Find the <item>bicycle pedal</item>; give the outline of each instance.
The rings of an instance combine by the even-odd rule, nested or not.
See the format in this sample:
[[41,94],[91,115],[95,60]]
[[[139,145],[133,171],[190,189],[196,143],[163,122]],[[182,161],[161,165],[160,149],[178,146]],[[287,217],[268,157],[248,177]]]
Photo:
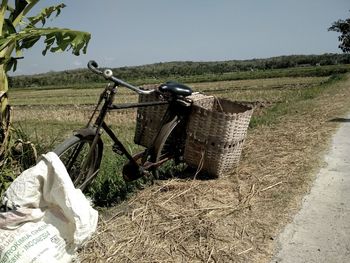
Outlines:
[[140,167],[136,166],[131,163],[126,163],[128,164],[124,165],[122,173],[124,181],[129,182],[136,180],[144,176],[144,174],[143,169],[140,169]]

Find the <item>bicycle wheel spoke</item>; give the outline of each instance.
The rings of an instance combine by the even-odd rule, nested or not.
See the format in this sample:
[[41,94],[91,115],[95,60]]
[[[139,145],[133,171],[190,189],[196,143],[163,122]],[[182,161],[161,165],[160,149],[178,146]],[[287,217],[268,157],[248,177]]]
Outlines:
[[73,153],[70,156],[68,160],[67,169],[69,172],[72,168],[72,167],[76,161],[79,154],[83,146],[83,143],[81,143],[74,147]]
[[94,148],[91,148],[94,136],[80,138],[76,136],[73,136],[60,145],[54,150],[61,160],[66,167],[68,173],[74,185],[82,190],[86,188],[89,184],[96,176],[98,172],[102,157],[102,151],[103,145],[101,140],[98,140]]

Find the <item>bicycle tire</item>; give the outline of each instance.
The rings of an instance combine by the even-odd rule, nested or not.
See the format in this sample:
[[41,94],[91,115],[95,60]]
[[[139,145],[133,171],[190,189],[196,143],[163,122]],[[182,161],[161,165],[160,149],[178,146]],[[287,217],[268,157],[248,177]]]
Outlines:
[[[153,170],[152,169],[153,176],[157,179],[164,177],[171,177],[173,172],[177,169],[179,165],[185,164],[182,159],[184,150],[184,142],[182,139],[181,133],[185,131],[184,127],[182,127],[184,123],[177,118],[172,119],[169,123],[165,124],[156,141],[153,155],[151,156],[151,160],[156,163],[163,162],[160,166]],[[167,161],[162,162],[166,159]]]
[[73,182],[74,186],[84,191],[97,175],[98,173],[102,158],[103,146],[102,140],[98,139],[95,149],[92,153],[91,159],[85,170],[85,172],[81,170],[84,162],[86,161],[87,155],[91,147],[94,137],[90,135],[88,136],[73,136],[69,138],[55,148],[52,152],[55,152],[66,167],[68,173]]

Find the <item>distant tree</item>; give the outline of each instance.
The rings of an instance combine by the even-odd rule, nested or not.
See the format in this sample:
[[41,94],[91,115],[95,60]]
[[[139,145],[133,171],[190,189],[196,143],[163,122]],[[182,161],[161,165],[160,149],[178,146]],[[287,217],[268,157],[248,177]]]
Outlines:
[[345,20],[340,19],[340,20],[334,22],[330,28],[327,30],[332,31],[333,31],[341,33],[341,34],[338,38],[338,39],[340,42],[339,47],[343,52],[348,53],[350,52],[350,18],[349,18]]
[[29,12],[40,0],[18,0],[14,1],[2,0],[0,7],[0,166],[6,150],[6,147],[9,136],[10,114],[10,108],[8,104],[8,81],[7,72],[12,69],[16,70],[17,59],[22,57],[22,50],[31,48],[41,37],[45,38],[45,47],[43,55],[48,51],[53,52],[64,51],[70,49],[74,55],[78,55],[81,50],[85,53],[87,45],[90,39],[89,33],[67,29],[44,27],[47,19],[52,15],[58,16],[66,5],[62,4],[45,8],[35,16],[26,16]]

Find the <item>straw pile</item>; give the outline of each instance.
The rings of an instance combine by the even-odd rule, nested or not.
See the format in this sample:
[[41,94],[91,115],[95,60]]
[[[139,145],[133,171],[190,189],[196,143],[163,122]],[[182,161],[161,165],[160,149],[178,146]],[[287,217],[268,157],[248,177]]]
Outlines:
[[350,95],[349,80],[341,91],[337,93],[328,92],[316,100],[303,101],[295,105],[290,105],[289,114],[274,125],[266,127],[262,126],[249,132],[243,151],[243,158],[238,169],[228,176],[213,180],[174,179],[160,182],[140,192],[127,202],[101,213],[100,223],[97,233],[79,253],[83,262],[267,262],[273,253],[274,241],[282,227],[287,223],[298,208],[302,197],[308,190],[312,182],[314,172],[320,165],[320,156],[326,148],[330,137],[338,124],[328,121],[350,108],[350,103],[347,99]]

